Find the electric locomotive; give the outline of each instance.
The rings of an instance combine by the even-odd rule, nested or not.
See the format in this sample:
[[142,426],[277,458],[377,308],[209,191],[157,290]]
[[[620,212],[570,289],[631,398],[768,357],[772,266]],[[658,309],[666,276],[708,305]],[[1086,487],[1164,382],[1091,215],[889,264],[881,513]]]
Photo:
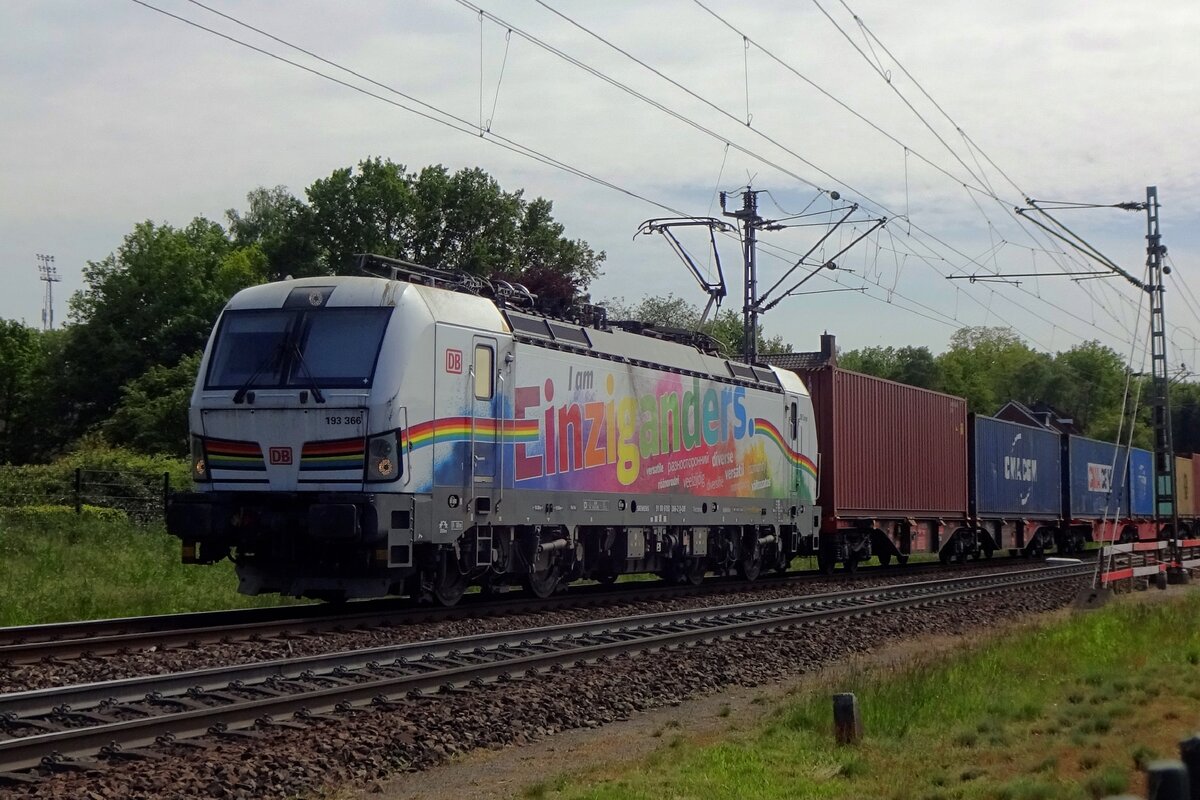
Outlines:
[[815,504],[818,453],[812,404],[804,384],[794,372],[722,359],[695,334],[608,321],[599,306],[580,307],[568,317],[539,314],[534,297],[521,287],[364,255],[359,265],[384,275],[286,280],[241,290],[223,309],[205,351],[189,409],[194,491],[174,495],[168,504],[167,529],[181,539],[184,561],[207,564],[228,557],[236,563],[240,591],[336,599],[401,594],[451,605],[473,584],[487,591],[518,583],[542,597],[579,578],[610,582],[623,573],[651,572],[674,580],[700,582],[708,571],[735,572],[753,580],[764,569],[785,569],[794,555],[816,552],[821,513]]

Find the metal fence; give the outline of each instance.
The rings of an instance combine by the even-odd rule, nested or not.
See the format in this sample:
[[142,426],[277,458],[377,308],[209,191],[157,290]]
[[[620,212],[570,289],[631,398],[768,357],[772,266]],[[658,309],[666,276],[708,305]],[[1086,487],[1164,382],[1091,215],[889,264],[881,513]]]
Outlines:
[[101,468],[81,467],[71,470],[0,466],[0,508],[8,507],[52,505],[71,507],[80,514],[85,506],[120,509],[131,518],[143,521],[154,521],[163,519],[166,500],[171,488],[169,472],[146,472]]

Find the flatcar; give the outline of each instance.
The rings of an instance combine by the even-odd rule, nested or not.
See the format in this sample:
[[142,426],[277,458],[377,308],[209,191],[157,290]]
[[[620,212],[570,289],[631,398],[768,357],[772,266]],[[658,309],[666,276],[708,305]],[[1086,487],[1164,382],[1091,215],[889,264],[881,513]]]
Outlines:
[[189,410],[194,491],[173,495],[168,505],[167,530],[181,539],[184,561],[207,564],[227,557],[235,562],[241,591],[334,599],[401,594],[451,605],[473,584],[487,591],[519,583],[541,597],[578,578],[611,581],[626,572],[652,572],[679,581],[699,582],[708,571],[735,572],[752,579],[765,569],[785,569],[796,554],[815,551],[821,515],[815,505],[818,449],[812,404],[804,383],[793,372],[720,358],[692,334],[609,322],[599,307],[584,308],[572,320],[541,315],[522,286],[486,281],[373,256],[362,256],[360,265],[383,275],[285,280],[242,290],[224,308],[206,347]]

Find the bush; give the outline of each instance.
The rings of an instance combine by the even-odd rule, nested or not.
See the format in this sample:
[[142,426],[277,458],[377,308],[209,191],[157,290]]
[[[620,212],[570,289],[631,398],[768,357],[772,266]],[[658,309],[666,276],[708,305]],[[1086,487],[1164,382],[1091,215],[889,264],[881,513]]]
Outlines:
[[[76,449],[48,464],[0,467],[0,507],[55,506],[74,506],[77,501],[94,506],[120,509],[133,516],[144,519],[160,518],[164,474],[168,476],[170,486],[177,489],[190,488],[187,461],[163,456],[148,456],[109,446],[99,439],[83,439]],[[76,470],[81,474],[80,493],[76,493]]]
[[59,527],[76,522],[81,519],[111,522],[125,522],[128,518],[124,511],[117,508],[83,505],[77,515],[73,506],[53,505],[32,505],[0,508],[0,522],[9,525],[19,525],[34,528],[45,526]]

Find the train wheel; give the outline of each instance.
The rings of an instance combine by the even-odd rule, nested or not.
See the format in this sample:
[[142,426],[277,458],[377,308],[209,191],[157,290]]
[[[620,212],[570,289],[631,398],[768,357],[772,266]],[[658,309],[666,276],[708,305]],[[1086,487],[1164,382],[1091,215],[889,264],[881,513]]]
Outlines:
[[546,599],[554,593],[560,583],[560,576],[557,569],[553,564],[543,569],[531,572],[526,576],[525,581],[526,588],[536,597],[540,599]]
[[614,573],[612,574],[604,573],[593,577],[597,582],[603,585],[612,585],[618,580],[619,575]]
[[433,584],[431,590],[434,600],[440,605],[448,607],[456,605],[460,601],[467,589],[467,576],[460,570],[457,559],[451,551],[443,553],[433,580]]
[[856,554],[851,554],[844,560],[843,565],[847,574],[856,574],[859,561],[859,556]]
[[878,556],[880,565],[885,568],[890,566],[892,559],[892,554],[887,552],[882,553]]
[[827,575],[832,574],[836,565],[836,559],[832,557],[832,553],[829,552],[828,548],[820,547],[817,554],[817,563],[819,573]]
[[906,554],[902,554],[897,557],[897,561],[898,565],[903,566],[907,565],[910,557]]
[[684,567],[682,576],[685,583],[695,586],[699,586],[704,580],[708,567],[706,559],[700,558],[694,558],[688,560]]
[[762,554],[761,549],[756,542],[751,551],[738,561],[736,565],[737,574],[743,579],[749,581],[757,580],[762,570]]

